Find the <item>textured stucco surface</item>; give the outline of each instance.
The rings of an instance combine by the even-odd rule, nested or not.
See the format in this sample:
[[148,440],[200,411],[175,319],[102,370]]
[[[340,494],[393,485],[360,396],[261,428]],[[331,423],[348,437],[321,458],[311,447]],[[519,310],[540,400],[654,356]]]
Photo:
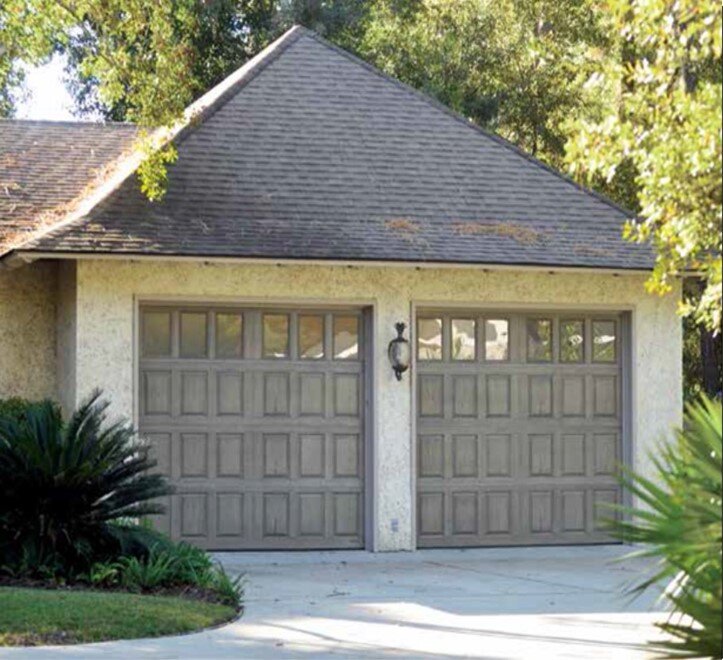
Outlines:
[[[632,430],[635,466],[643,467],[650,443],[680,421],[682,389],[681,325],[676,313],[677,296],[659,298],[644,293],[644,276],[583,273],[552,274],[527,271],[485,271],[477,269],[433,269],[429,268],[206,264],[183,262],[139,262],[80,260],[77,267],[76,370],[76,398],[82,398],[98,385],[112,398],[114,414],[135,415],[135,317],[138,300],[207,300],[270,303],[356,303],[374,306],[374,392],[375,548],[381,550],[412,549],[414,542],[412,523],[413,500],[412,441],[413,424],[412,379],[396,382],[387,361],[386,344],[395,336],[394,322],[410,322],[414,306],[433,304],[538,308],[625,309],[633,312]],[[392,531],[391,519],[398,519],[398,532]]]
[[44,262],[9,270],[0,270],[0,398],[17,396],[32,399],[37,399],[56,396],[56,350],[55,341],[57,268],[54,262]]
[[76,391],[75,368],[77,335],[76,331],[77,303],[76,261],[63,261],[58,264],[57,325],[57,397],[65,413],[69,414],[75,408]]

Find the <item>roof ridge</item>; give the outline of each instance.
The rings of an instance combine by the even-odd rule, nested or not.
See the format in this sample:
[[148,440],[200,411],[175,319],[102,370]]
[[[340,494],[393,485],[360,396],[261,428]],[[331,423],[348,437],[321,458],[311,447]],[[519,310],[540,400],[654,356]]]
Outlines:
[[552,167],[521,148],[509,140],[488,130],[454,110],[429,94],[413,87],[394,77],[349,51],[329,41],[314,31],[299,25],[306,35],[314,39],[321,44],[343,56],[403,90],[424,101],[428,104],[466,126],[506,148],[546,171],[553,174],[577,189],[596,198],[631,219],[637,218],[634,213],[618,204],[606,196],[577,182],[570,176]]

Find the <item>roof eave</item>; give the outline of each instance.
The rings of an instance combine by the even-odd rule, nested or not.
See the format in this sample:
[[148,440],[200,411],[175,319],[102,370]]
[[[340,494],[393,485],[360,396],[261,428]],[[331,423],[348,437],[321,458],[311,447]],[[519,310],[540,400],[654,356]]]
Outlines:
[[45,259],[64,260],[107,260],[136,262],[155,261],[184,262],[210,264],[312,266],[373,267],[401,267],[421,269],[435,268],[476,270],[554,272],[618,275],[650,275],[652,268],[608,266],[522,263],[518,264],[482,262],[478,263],[443,261],[374,260],[356,259],[335,259],[271,257],[215,256],[204,255],[154,254],[106,252],[41,251],[16,249],[0,257],[0,266],[11,268]]

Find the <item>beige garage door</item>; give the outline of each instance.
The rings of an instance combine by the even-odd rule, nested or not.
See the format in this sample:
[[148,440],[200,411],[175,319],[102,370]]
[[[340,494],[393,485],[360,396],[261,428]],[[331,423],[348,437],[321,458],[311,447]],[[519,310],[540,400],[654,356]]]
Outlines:
[[359,310],[294,310],[183,306],[153,306],[140,309],[140,431],[152,441],[160,471],[168,476],[178,491],[168,501],[168,511],[157,524],[174,537],[211,549],[284,548],[354,548],[364,546],[363,317]]
[[417,524],[418,546],[511,545],[610,542],[599,526],[599,503],[620,501],[621,493],[613,474],[622,457],[622,332],[621,314],[443,312],[431,310],[420,313],[417,320],[418,417],[417,422]]

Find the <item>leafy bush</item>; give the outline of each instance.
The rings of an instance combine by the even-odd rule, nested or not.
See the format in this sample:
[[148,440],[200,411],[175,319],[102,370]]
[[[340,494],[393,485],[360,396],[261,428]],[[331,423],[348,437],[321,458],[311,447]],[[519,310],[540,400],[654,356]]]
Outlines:
[[95,586],[119,586],[134,592],[152,591],[159,588],[192,587],[214,593],[219,602],[239,608],[243,592],[243,582],[242,577],[231,578],[220,564],[214,564],[207,553],[185,543],[167,544],[154,546],[146,557],[122,557],[114,562],[104,562],[93,564],[86,578],[89,583]]
[[125,587],[135,591],[149,590],[159,587],[172,585],[175,581],[175,558],[166,551],[156,552],[152,551],[146,559],[140,559],[136,557],[122,557],[116,562],[120,583]]
[[[38,403],[17,397],[13,397],[6,399],[0,399],[0,419],[13,419],[17,421],[23,420],[27,411]],[[54,402],[48,401],[47,403],[55,408],[60,415],[60,408],[58,404]]]
[[164,477],[146,472],[156,464],[148,457],[148,447],[140,442],[131,426],[125,421],[106,423],[107,401],[100,401],[100,392],[95,392],[73,415],[68,422],[64,423],[57,405],[47,401],[26,406],[20,415],[12,412],[0,417],[0,565],[12,572],[24,571],[30,574],[52,574],[70,578],[79,571],[86,571],[94,561],[117,558],[121,551],[147,552],[142,531],[116,522],[160,512],[162,508],[152,500],[172,492]]
[[677,431],[674,441],[662,443],[655,455],[649,457],[655,467],[657,480],[652,480],[628,470],[624,471],[623,482],[640,500],[646,508],[618,507],[629,519],[610,523],[614,534],[628,542],[643,544],[642,549],[631,556],[655,557],[659,560],[655,573],[633,589],[639,593],[654,585],[665,586],[664,595],[673,611],[668,621],[659,626],[674,639],[662,645],[670,657],[720,657],[723,642],[721,636],[722,604],[722,523],[723,415],[720,403],[703,398],[699,403],[688,406],[684,429]]

